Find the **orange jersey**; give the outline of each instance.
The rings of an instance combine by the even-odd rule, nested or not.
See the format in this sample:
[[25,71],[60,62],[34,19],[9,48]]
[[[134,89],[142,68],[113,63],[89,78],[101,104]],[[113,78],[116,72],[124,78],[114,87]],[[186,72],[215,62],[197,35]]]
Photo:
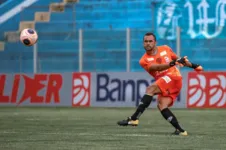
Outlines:
[[162,45],[164,46],[157,46],[157,53],[154,55],[149,55],[145,53],[141,58],[139,63],[148,73],[156,79],[157,79],[163,76],[167,75],[180,76],[181,78],[181,75],[178,69],[174,66],[166,70],[160,71],[149,71],[149,67],[153,64],[167,64],[174,59],[178,58],[177,57],[177,56],[171,49],[171,48],[166,45]]

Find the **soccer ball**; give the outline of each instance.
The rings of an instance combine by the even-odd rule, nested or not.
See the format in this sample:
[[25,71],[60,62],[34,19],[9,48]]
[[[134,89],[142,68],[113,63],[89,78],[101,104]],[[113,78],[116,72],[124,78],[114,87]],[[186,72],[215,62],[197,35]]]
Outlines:
[[23,44],[27,46],[31,46],[35,44],[36,43],[38,39],[38,35],[36,31],[34,29],[26,28],[28,29],[23,29],[20,34],[20,40]]

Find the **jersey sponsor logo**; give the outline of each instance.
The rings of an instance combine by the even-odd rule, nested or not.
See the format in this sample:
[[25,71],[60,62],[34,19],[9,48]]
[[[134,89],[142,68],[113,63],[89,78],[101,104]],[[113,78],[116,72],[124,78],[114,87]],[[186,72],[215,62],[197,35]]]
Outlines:
[[198,74],[194,72],[190,72],[188,75],[188,82],[187,101],[187,107],[190,108],[226,108],[226,73],[224,72],[208,72],[200,74]]
[[166,51],[164,51],[160,53],[160,56],[163,56],[167,54]]
[[72,96],[72,106],[90,106],[90,90],[91,84],[90,82],[91,78],[90,73],[73,73],[73,79]]
[[153,61],[155,59],[153,58],[147,58],[147,61]]
[[170,61],[169,57],[165,56],[164,58],[166,63],[169,63]]
[[163,76],[162,79],[164,79],[165,82],[168,83],[172,80],[171,79],[169,76]]

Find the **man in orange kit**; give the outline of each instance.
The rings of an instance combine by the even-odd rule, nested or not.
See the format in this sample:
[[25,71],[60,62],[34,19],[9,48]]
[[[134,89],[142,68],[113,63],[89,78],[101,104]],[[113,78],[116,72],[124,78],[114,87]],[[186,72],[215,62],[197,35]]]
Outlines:
[[154,95],[158,94],[158,108],[164,118],[172,124],[172,126],[176,129],[174,133],[176,135],[181,135],[185,136],[189,134],[184,130],[179,124],[174,114],[170,111],[168,107],[172,106],[176,98],[179,94],[182,87],[182,77],[179,71],[176,67],[176,65],[185,66],[192,68],[198,71],[202,70],[201,66],[197,64],[190,63],[186,57],[179,58],[171,49],[171,48],[166,45],[160,46],[156,46],[156,36],[152,33],[146,33],[143,39],[143,45],[146,52],[140,59],[140,64],[149,74],[155,78],[156,82],[146,88],[146,92],[133,115],[125,120],[119,121],[116,123],[121,126],[125,126],[129,125],[136,126],[139,124],[139,118],[141,115],[150,104],[152,100]]

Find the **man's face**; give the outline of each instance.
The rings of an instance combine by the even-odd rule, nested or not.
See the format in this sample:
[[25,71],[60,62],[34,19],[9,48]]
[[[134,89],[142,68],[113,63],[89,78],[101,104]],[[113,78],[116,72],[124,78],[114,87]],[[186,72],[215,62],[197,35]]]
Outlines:
[[156,45],[156,42],[153,36],[151,35],[147,36],[144,37],[143,45],[145,50],[148,51],[152,51]]

